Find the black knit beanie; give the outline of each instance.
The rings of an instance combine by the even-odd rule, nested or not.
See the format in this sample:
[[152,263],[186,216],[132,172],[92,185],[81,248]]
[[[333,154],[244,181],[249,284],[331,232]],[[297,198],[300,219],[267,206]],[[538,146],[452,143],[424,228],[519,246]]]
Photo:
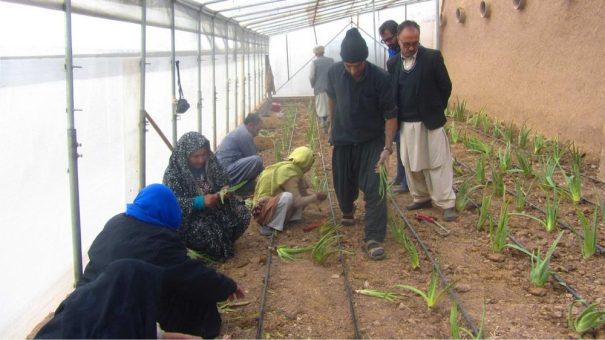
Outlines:
[[351,63],[355,63],[367,60],[368,54],[368,49],[367,45],[365,41],[360,34],[357,28],[350,28],[346,33],[346,35],[342,42],[340,54],[343,62]]

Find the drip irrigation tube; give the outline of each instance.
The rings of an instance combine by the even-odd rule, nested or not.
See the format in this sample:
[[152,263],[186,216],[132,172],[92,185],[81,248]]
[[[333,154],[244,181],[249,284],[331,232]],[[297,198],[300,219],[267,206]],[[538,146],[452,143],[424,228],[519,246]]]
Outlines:
[[[354,330],[353,338],[360,339],[361,335],[359,329],[359,325],[353,300],[353,296],[348,274],[348,268],[346,263],[346,259],[344,255],[343,248],[340,238],[338,239],[339,257],[339,261],[341,264],[343,272],[343,279],[347,296],[351,319]],[[325,177],[327,189],[327,195],[329,202],[333,222],[336,226],[336,219],[333,202],[329,188],[329,184],[325,162],[323,151],[323,145],[319,133],[317,136],[322,165]],[[319,132],[320,127],[319,123],[316,118],[316,126]]]
[[[266,299],[269,283],[271,271],[272,257],[275,246],[275,233],[272,233],[271,238],[270,244],[268,248],[268,253],[266,265],[265,275],[263,281],[263,287],[261,293],[258,322],[257,323],[256,339],[262,339],[262,335],[264,324],[265,311],[266,303]],[[292,128],[289,142],[288,147],[288,153],[290,153],[292,143],[293,135],[295,130],[296,129]],[[297,118],[298,114],[298,110],[296,110],[292,125],[295,125]]]
[[[585,237],[581,234],[573,227],[569,224],[563,221],[557,216],[556,223],[563,229],[568,230],[578,237],[583,240]],[[534,209],[537,210],[546,215],[546,211],[533,203],[526,199],[525,204]],[[597,244],[596,244],[597,253],[601,255],[605,255],[605,248]],[[467,169],[472,172],[473,170],[467,165],[457,160],[456,159],[456,163]],[[506,193],[514,197],[515,193],[505,188]],[[491,181],[487,181],[487,183],[491,183]],[[595,209],[599,209],[596,206]]]
[[[422,249],[434,268],[437,272],[443,284],[446,288],[449,283],[447,279],[441,270],[438,264],[432,256],[429,250],[420,237],[416,232],[412,225],[401,210],[396,202],[393,197],[389,195],[392,204],[396,209],[398,213],[409,229]],[[454,288],[448,289],[448,293],[455,302],[464,319],[471,329],[472,333],[477,336],[478,330],[474,323],[472,319],[466,311],[463,306]]]

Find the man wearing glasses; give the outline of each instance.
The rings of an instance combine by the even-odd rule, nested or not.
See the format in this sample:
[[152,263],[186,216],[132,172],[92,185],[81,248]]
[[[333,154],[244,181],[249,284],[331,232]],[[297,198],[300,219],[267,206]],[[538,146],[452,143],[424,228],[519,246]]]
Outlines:
[[[397,30],[398,24],[393,20],[386,20],[379,28],[379,33],[381,37],[381,43],[388,47],[389,58],[400,55],[400,49],[397,37]],[[393,186],[393,193],[405,193],[409,192],[408,184],[405,175],[405,170],[400,155],[400,133],[398,129],[395,137],[396,143],[397,157],[396,176],[391,183]]]
[[407,206],[408,211],[431,207],[433,202],[444,211],[444,221],[454,221],[457,217],[455,209],[455,194],[453,190],[453,179],[452,158],[448,139],[443,127],[446,122],[445,111],[452,89],[452,85],[440,51],[426,48],[419,44],[420,28],[415,21],[405,21],[398,26],[398,39],[401,50],[401,57],[388,59],[387,68],[391,77],[398,109],[398,119],[400,123],[401,158],[405,166],[408,185],[414,201]]

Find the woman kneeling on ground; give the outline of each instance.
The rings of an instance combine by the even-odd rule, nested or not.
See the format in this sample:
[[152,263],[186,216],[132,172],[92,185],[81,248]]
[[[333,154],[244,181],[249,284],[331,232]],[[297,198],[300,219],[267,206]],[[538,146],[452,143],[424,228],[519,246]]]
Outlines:
[[204,254],[218,261],[223,261],[234,256],[234,243],[246,230],[250,221],[250,212],[242,200],[232,195],[227,194],[222,202],[219,193],[229,182],[228,176],[210,149],[209,141],[201,134],[197,132],[188,132],[179,139],[170,158],[169,163],[164,175],[163,182],[173,190],[179,202],[183,217],[179,233],[186,246]]
[[285,222],[301,220],[304,208],[309,204],[324,201],[327,197],[326,193],[308,193],[309,185],[304,174],[310,170],[314,162],[314,153],[309,147],[298,147],[288,156],[288,160],[274,164],[266,168],[258,177],[255,192],[255,203],[252,215],[260,226],[260,234],[264,236],[270,236],[274,230],[283,231]]

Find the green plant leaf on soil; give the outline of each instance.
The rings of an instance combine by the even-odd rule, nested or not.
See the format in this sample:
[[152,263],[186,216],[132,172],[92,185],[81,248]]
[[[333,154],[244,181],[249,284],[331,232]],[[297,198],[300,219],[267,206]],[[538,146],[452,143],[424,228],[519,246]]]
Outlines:
[[598,227],[598,217],[599,213],[598,209],[594,209],[592,217],[592,221],[591,222],[577,206],[576,208],[576,215],[577,215],[583,230],[583,237],[581,242],[581,246],[582,254],[584,258],[588,258],[592,256],[596,253],[596,246]]
[[594,303],[589,305],[573,319],[572,312],[573,308],[576,303],[582,304],[584,301],[578,300],[571,303],[568,312],[568,323],[569,327],[577,333],[582,334],[586,332],[597,328],[605,324],[605,310],[597,310],[598,303]]
[[439,301],[443,294],[449,290],[456,282],[451,282],[445,287],[441,290],[438,290],[439,283],[438,282],[437,273],[435,269],[433,269],[430,282],[426,292],[423,291],[413,286],[409,285],[397,285],[397,287],[402,289],[411,291],[416,294],[423,298],[426,303],[428,308],[434,307]]

